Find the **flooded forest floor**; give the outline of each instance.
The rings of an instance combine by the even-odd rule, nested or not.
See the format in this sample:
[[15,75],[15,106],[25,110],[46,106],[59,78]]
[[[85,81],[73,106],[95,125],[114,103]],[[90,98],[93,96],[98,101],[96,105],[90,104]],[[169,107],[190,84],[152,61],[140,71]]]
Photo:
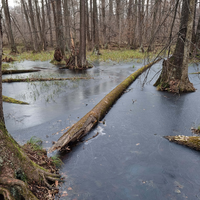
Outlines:
[[[162,136],[171,135],[193,135],[190,127],[198,127],[200,123],[200,106],[199,102],[200,94],[200,74],[189,74],[190,80],[197,89],[195,93],[176,95],[157,91],[153,85],[158,76],[153,77],[161,68],[162,62],[154,65],[148,74],[148,81],[153,80],[141,87],[147,72],[134,82],[120,99],[114,105],[99,125],[91,131],[84,141],[75,146],[69,154],[60,154],[63,163],[60,172],[66,180],[60,188],[60,199],[78,199],[82,200],[121,199],[155,200],[166,199],[178,200],[189,199],[200,199],[200,171],[199,167],[200,159],[199,152],[169,142]],[[43,69],[33,74],[6,75],[2,78],[53,77],[61,78],[74,77],[94,77],[94,79],[84,79],[47,82],[35,82],[3,83],[3,95],[27,102],[30,105],[21,105],[5,103],[3,105],[7,129],[17,142],[24,145],[33,135],[43,140],[43,147],[48,150],[57,139],[72,125],[88,112],[107,94],[128,76],[145,64],[136,62],[122,63],[109,62],[111,63],[96,62],[95,67],[81,73],[76,71],[62,69],[47,62],[33,61],[25,61],[13,64],[16,69]],[[200,71],[200,66],[192,64],[189,68],[189,73]],[[86,140],[97,134],[97,137]]]

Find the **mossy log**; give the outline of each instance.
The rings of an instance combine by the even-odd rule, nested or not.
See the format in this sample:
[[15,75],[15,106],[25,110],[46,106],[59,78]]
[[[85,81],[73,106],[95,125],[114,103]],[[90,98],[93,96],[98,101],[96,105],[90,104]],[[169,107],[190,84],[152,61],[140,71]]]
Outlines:
[[63,149],[70,143],[68,142],[73,142],[77,141],[86,135],[97,123],[100,120],[104,117],[111,107],[116,101],[130,85],[136,78],[146,70],[159,61],[161,60],[159,59],[153,62],[146,65],[139,69],[135,72],[132,74],[122,82],[114,89],[101,100],[95,107],[82,118],[75,124],[66,132],[59,139],[51,148],[49,151],[51,152],[55,150],[59,150]]
[[163,137],[167,139],[171,142],[174,142],[181,145],[186,146],[192,149],[194,149],[198,151],[200,151],[200,137],[198,136],[189,136],[179,135],[177,136],[165,136]]
[[37,70],[31,69],[29,70],[2,70],[2,74],[4,75],[5,74],[13,74],[26,73],[38,72],[42,70]]
[[18,82],[32,82],[47,81],[54,81],[69,80],[73,80],[88,79],[92,79],[89,77],[71,77],[69,78],[18,78],[14,79],[16,78],[4,79],[2,81],[3,83],[7,83]]
[[11,103],[18,104],[24,104],[28,105],[28,103],[14,99],[15,98],[8,97],[3,95],[3,102]]
[[192,74],[200,74],[200,72],[195,72],[193,73],[189,73]]

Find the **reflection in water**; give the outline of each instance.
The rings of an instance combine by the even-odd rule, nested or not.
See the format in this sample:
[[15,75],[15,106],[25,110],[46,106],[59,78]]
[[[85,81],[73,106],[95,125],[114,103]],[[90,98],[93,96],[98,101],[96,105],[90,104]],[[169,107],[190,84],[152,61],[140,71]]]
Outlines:
[[[88,142],[83,142],[74,147],[72,153],[61,155],[64,163],[61,170],[62,175],[66,177],[66,181],[61,187],[61,199],[66,199],[66,193],[68,199],[93,200],[112,199],[149,200],[157,200],[164,199],[168,200],[200,199],[200,170],[199,166],[200,160],[199,152],[171,143],[164,139],[163,136],[180,134],[187,135],[191,135],[190,128],[193,123],[200,123],[199,111],[200,111],[199,99],[200,83],[199,77],[195,75],[190,75],[190,79],[198,90],[194,93],[179,95],[181,96],[156,91],[152,85],[146,85],[142,91],[140,81],[131,85],[131,89],[121,97],[105,117],[106,124],[100,123],[86,138],[90,138],[98,132],[98,136]],[[26,140],[35,135],[40,137],[44,142],[46,148],[50,147],[52,141],[56,141],[68,127],[77,121],[90,110],[111,90],[134,70],[134,69],[128,65],[104,66],[98,66],[87,71],[88,74],[96,79],[78,81],[73,88],[73,82],[70,82],[66,85],[60,85],[62,89],[55,97],[55,102],[45,103],[42,97],[35,101],[31,101],[31,105],[27,106],[4,104],[4,113],[13,113],[16,119],[23,118],[23,124],[15,123],[10,119],[6,119],[7,126],[12,135],[20,141]],[[4,84],[4,95],[15,97],[21,94],[27,93],[27,83],[20,83],[18,84]],[[72,72],[66,70],[61,76],[69,76]],[[53,91],[57,86],[51,85],[48,90]],[[189,67],[190,72],[197,70],[197,68]],[[158,70],[159,63],[153,67]],[[151,73],[149,77],[150,78],[155,73]],[[51,71],[57,71],[52,68]],[[32,100],[31,96],[28,100]]]

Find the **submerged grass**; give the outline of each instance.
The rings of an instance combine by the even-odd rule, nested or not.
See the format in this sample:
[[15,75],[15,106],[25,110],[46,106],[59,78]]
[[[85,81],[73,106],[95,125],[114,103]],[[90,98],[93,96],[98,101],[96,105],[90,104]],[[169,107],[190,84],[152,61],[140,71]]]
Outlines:
[[38,60],[43,61],[51,60],[54,56],[54,50],[45,51],[37,52],[39,53],[34,53],[30,51],[26,52],[24,52],[14,55],[10,55],[10,49],[6,48],[3,48],[3,52],[4,52],[3,58],[8,57],[10,58],[10,56],[13,60],[17,61],[30,60],[34,61]]
[[[118,62],[127,61],[133,61],[133,60],[137,62],[143,62],[141,61],[145,58],[146,54],[143,53],[138,50],[126,50],[128,49],[122,50],[102,50],[104,49],[100,50],[101,55],[98,56],[94,54],[91,53],[93,52],[88,52],[87,55],[87,59],[88,57],[89,61],[93,61],[98,60],[103,62],[114,61]],[[149,56],[152,57],[153,55],[153,53],[150,53]]]
[[[102,55],[97,56],[91,52],[87,52],[87,59],[92,62],[98,59],[101,62],[106,62],[113,61],[117,62],[130,61],[142,62],[142,61],[147,55],[139,51],[139,49],[135,50],[129,50],[125,49],[117,50],[101,49],[100,51]],[[52,59],[54,58],[54,51],[53,49],[46,51],[42,51],[38,53],[32,53],[31,51],[27,52],[23,52],[15,55],[10,55],[10,49],[7,47],[3,49],[3,50],[4,53],[3,58],[7,57],[11,58],[16,61],[30,60],[34,61],[38,60],[43,61],[51,60],[52,64],[65,64],[65,61],[61,62],[63,63],[53,61]],[[153,53],[149,53],[149,55],[147,56],[152,57],[153,55]]]

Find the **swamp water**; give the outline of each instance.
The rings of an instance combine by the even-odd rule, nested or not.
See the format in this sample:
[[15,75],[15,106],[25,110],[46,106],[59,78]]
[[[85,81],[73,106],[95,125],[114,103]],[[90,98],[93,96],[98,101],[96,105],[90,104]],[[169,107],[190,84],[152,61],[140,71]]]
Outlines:
[[[88,141],[78,144],[69,154],[61,155],[63,163],[61,173],[65,178],[66,182],[60,187],[61,199],[100,200],[105,199],[116,200],[120,199],[157,200],[163,199],[178,200],[188,199],[192,200],[200,199],[200,156],[198,152],[170,142],[162,137],[166,135],[192,135],[190,128],[200,125],[200,106],[199,102],[200,96],[200,75],[190,75],[190,80],[198,90],[194,93],[175,95],[157,91],[152,85],[157,77],[142,89],[142,84],[145,73],[140,78],[133,83],[126,92],[114,105],[105,117],[105,124],[101,123],[93,130],[89,134],[85,139],[90,138],[98,132],[98,136]],[[61,77],[80,76],[90,76],[95,78],[89,80],[48,82],[44,83],[19,83],[3,84],[3,94],[30,103],[30,105],[17,105],[4,103],[4,112],[8,130],[19,143],[23,144],[33,136],[37,136],[44,141],[43,146],[48,149],[52,146],[52,141],[56,141],[68,128],[88,112],[109,92],[129,75],[144,64],[133,63],[136,68],[132,68],[133,64],[100,64],[81,75],[68,70],[60,70],[47,62],[24,62],[17,65],[27,68],[38,67],[47,68],[36,74],[40,76],[48,75]],[[149,81],[161,66],[161,62],[154,65],[148,77]],[[190,66],[189,72],[199,71],[199,66]],[[21,76],[27,77],[27,73]],[[53,96],[48,98],[48,94]]]

